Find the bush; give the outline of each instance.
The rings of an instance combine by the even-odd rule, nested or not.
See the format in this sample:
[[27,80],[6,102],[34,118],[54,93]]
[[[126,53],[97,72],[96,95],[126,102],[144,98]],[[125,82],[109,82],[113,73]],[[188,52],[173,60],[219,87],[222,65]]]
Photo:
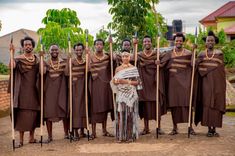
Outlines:
[[8,66],[7,66],[4,64],[0,62],[0,74],[6,75],[10,73],[9,72]]
[[222,49],[222,50],[224,54],[224,62],[226,67],[230,68],[235,67],[235,40],[234,40],[230,42],[225,45]]

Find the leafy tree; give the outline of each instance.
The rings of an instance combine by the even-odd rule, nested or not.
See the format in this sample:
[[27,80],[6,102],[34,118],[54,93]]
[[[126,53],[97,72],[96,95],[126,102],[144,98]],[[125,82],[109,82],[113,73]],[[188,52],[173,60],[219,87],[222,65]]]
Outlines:
[[[46,13],[46,17],[43,18],[42,23],[45,24],[45,28],[41,28],[37,31],[42,37],[42,43],[45,47],[46,50],[48,50],[51,44],[58,44],[62,50],[67,51],[68,47],[68,38],[70,37],[72,45],[78,42],[86,43],[85,42],[85,32],[79,27],[80,23],[80,21],[77,16],[77,14],[75,11],[68,8],[65,8],[60,10],[56,9],[49,9]],[[90,45],[92,45],[93,39],[94,38],[90,35],[88,36],[89,44]],[[40,46],[40,44],[39,43],[38,46],[38,50]]]
[[[108,28],[110,28],[115,31],[116,43],[120,44],[123,39],[129,37],[127,38],[132,38],[136,31],[138,32],[138,37],[140,41],[143,39],[144,35],[150,35],[153,39],[154,44],[155,42],[155,37],[158,33],[158,29],[160,29],[162,33],[166,33],[166,25],[164,22],[164,18],[160,15],[161,14],[156,12],[155,6],[160,1],[156,0],[108,0],[108,4],[112,6],[111,7],[109,11],[112,16],[113,21],[112,22],[108,24]],[[143,47],[142,46],[142,42],[139,42],[139,48]],[[159,23],[159,27],[156,26],[156,23]]]

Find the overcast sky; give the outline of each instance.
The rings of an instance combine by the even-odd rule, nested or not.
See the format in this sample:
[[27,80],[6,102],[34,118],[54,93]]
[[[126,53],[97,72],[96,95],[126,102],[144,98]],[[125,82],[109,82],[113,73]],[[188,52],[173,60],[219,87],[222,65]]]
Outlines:
[[[70,8],[76,11],[81,22],[81,27],[89,29],[90,33],[94,35],[97,31],[108,24],[111,20],[111,16],[108,11],[110,7],[108,5],[106,0],[24,0],[26,1],[18,0],[0,0],[0,19],[2,22],[2,29],[0,33],[0,36],[4,35],[13,31],[23,28],[32,30],[36,31],[39,28],[45,26],[41,22],[42,18],[45,17],[46,11],[49,9],[55,9]],[[168,24],[171,24],[173,19],[180,19],[183,21],[187,33],[193,33],[195,28],[199,24],[198,21],[217,9],[229,1],[230,0],[160,0],[157,10],[164,16]]]

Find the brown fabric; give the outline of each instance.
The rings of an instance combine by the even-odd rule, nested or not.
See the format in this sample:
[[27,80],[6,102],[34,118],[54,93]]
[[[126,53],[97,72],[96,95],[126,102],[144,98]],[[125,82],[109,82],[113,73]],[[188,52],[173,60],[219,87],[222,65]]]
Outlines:
[[[139,113],[140,119],[144,119],[142,118],[149,120],[156,120],[156,102],[154,101],[155,102],[151,101],[140,101],[139,104]],[[160,107],[159,110],[159,117],[160,119],[161,115],[165,115],[160,113],[164,112],[163,113],[167,112],[166,111],[166,109],[164,107]]]
[[189,108],[190,107],[185,106],[181,106],[179,107],[172,107],[171,109],[172,119],[174,124],[182,123],[186,123],[188,122]]
[[[144,53],[140,52],[138,55],[138,69],[140,74],[140,78],[142,82],[143,89],[138,91],[139,98],[140,104],[140,110],[139,110],[141,119],[143,117],[149,119],[156,119],[156,73],[157,65],[156,67],[155,61],[157,58],[157,54],[155,51],[151,56],[147,57],[146,57]],[[163,71],[161,68],[159,71],[159,103],[161,107],[159,107],[159,110],[161,110],[160,114],[162,115],[166,114],[167,111],[166,106],[166,100],[164,84],[164,78]],[[148,106],[142,106],[144,105],[150,105]],[[154,108],[155,108],[155,109],[151,109]]]
[[110,85],[111,75],[110,62],[110,58],[108,54],[104,54],[106,55],[104,59],[102,60],[97,60],[92,54],[91,58],[91,67],[90,72],[91,74],[89,78],[89,90],[91,99],[90,104],[91,108],[91,122],[94,123],[99,122],[97,123],[103,122],[105,121],[107,117],[107,113],[112,111],[113,109],[112,93]]
[[86,128],[86,114],[85,95],[85,62],[81,64],[78,64],[75,59],[72,62],[72,77],[73,97],[72,95],[73,103],[73,110],[72,114],[73,120],[73,128]]
[[206,59],[205,52],[202,52],[199,56],[197,60],[197,71],[196,73],[198,85],[197,90],[196,108],[195,117],[195,122],[196,126],[200,121],[204,126],[208,126],[221,127],[222,125],[222,116],[225,112],[225,102],[226,84],[226,80],[223,59],[223,55],[221,51],[217,50],[216,49],[216,53],[213,58],[213,59],[210,60]]
[[191,52],[185,49],[183,55],[181,56],[173,56],[173,51],[170,51],[166,53],[161,61],[161,62],[164,66],[165,76],[166,80],[166,84],[167,104],[168,108],[170,108],[172,112],[173,122],[178,123],[184,123],[188,121],[188,117],[189,107],[191,81],[192,71],[191,62],[192,56]]
[[20,131],[33,131],[37,126],[38,119],[39,121],[40,119],[39,112],[37,111],[24,109],[20,109],[16,112],[15,129],[15,130]]
[[60,60],[60,66],[58,70],[54,70],[48,62],[46,65],[46,70],[44,86],[44,118],[54,122],[54,121],[58,121],[62,119],[67,117],[68,113],[68,105],[67,96],[68,90],[67,83],[67,79],[64,72],[65,71],[66,63],[65,61]]
[[[39,71],[39,62],[36,56],[33,57],[35,57],[35,61],[34,62],[30,62],[23,58],[16,58],[15,61],[16,65],[13,72],[13,78],[14,76],[13,83],[14,87],[13,88],[13,93],[14,115],[14,119],[15,123],[14,123],[16,130],[25,131],[29,131],[33,130],[37,127],[39,127],[40,121],[39,115],[40,113],[39,93],[36,82],[39,77],[38,75]],[[10,90],[10,82],[9,84],[9,92]]]

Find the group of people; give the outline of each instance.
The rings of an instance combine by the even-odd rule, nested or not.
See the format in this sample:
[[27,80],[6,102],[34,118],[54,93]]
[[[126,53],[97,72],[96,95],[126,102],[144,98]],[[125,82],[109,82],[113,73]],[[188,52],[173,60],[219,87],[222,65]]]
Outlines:
[[[95,51],[92,54],[87,46],[86,48],[82,43],[74,44],[73,49],[75,55],[71,62],[72,66],[70,71],[69,60],[72,56],[70,54],[66,60],[59,57],[60,50],[58,45],[54,44],[49,47],[50,57],[45,63],[42,70],[39,64],[40,60],[34,53],[35,42],[31,37],[26,37],[20,41],[24,53],[15,57],[13,62],[14,74],[14,81],[13,85],[14,89],[14,126],[16,131],[19,131],[20,135],[19,147],[23,146],[24,132],[29,130],[30,134],[29,143],[34,143],[38,141],[34,137],[35,128],[39,126],[40,118],[40,75],[43,74],[44,84],[43,96],[44,101],[43,120],[45,121],[48,133],[48,138],[45,142],[49,143],[53,140],[52,129],[53,122],[63,121],[65,139],[79,140],[79,138],[86,137],[84,131],[87,127],[87,117],[92,127],[91,139],[96,139],[96,123],[102,123],[102,130],[103,136],[110,137],[116,136],[117,142],[128,142],[133,141],[141,135],[145,135],[150,133],[149,120],[156,120],[158,117],[159,135],[165,134],[161,127],[161,116],[167,113],[168,108],[171,112],[173,124],[172,131],[168,134],[173,135],[178,134],[177,123],[186,123],[189,121],[191,80],[194,79],[192,104],[195,112],[194,120],[196,125],[200,122],[202,126],[207,126],[208,130],[207,137],[220,136],[216,131],[216,127],[222,127],[222,117],[225,112],[225,94],[226,86],[223,53],[213,47],[218,43],[218,39],[212,31],[204,38],[205,44],[205,50],[201,52],[196,59],[195,64],[193,63],[194,53],[184,48],[185,36],[181,33],[177,33],[174,37],[174,48],[160,53],[158,57],[157,49],[152,48],[152,40],[150,36],[143,37],[143,51],[138,52],[136,58],[131,51],[132,44],[137,44],[137,39],[132,42],[128,39],[124,39],[122,43],[121,53],[111,55],[104,52],[104,46],[105,42],[101,39],[94,40],[94,47]],[[85,99],[85,81],[86,67],[88,67],[88,92],[87,96],[88,100],[89,115],[87,116]],[[107,131],[107,118],[109,113],[114,121],[114,126],[115,136]],[[68,77],[72,75],[72,108],[69,106]],[[72,109],[72,121],[73,133],[71,137],[68,132],[69,128],[69,111]],[[139,133],[138,124],[139,117],[144,120],[144,130]],[[114,70],[115,74],[111,76],[111,61],[113,61]],[[195,135],[191,122],[189,132],[191,135]],[[158,92],[158,109],[156,109],[156,92]],[[192,78],[192,71],[193,65],[195,68],[195,76]],[[88,54],[88,63],[84,59],[84,54]],[[156,88],[157,71],[158,73],[159,84]],[[14,51],[14,46],[11,44],[11,51]],[[136,66],[132,64],[135,60]],[[43,52],[39,54],[43,57]]]

